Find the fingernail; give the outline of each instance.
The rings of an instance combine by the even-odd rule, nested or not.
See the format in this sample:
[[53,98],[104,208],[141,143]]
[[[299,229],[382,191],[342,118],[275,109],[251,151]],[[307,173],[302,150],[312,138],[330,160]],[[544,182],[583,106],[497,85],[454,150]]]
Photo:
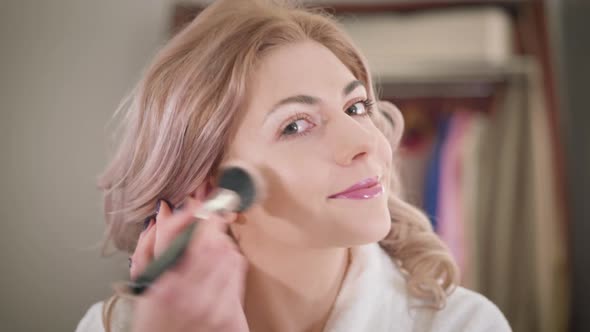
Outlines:
[[146,230],[150,223],[152,218],[154,218],[154,215],[150,215],[152,216],[149,216],[144,220],[143,225],[143,230]]
[[159,212],[160,207],[161,203],[161,200],[159,199],[156,204],[155,213],[156,214],[160,213]]
[[157,201],[155,213],[158,214],[161,206],[161,202],[164,201],[168,206],[168,208],[172,209],[173,211],[174,207],[168,200],[164,199],[160,199]]

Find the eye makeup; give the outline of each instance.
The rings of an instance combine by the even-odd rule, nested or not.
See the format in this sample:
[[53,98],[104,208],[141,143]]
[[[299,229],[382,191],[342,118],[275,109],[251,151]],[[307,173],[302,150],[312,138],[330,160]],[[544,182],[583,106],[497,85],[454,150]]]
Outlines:
[[[312,129],[316,126],[316,123],[311,115],[303,112],[298,112],[288,118],[279,125],[275,137],[279,141],[287,140],[303,136],[308,135]],[[362,117],[371,115],[373,110],[374,102],[372,99],[366,98],[358,98],[352,102],[349,106],[345,108],[344,112],[350,116],[358,116]],[[361,108],[359,104],[363,104]]]
[[[280,127],[277,136],[277,140],[284,140],[306,135],[310,133],[310,130],[316,126],[312,118],[308,114],[304,113],[297,113],[282,123]],[[303,131],[298,131],[302,128],[300,127],[304,127]]]

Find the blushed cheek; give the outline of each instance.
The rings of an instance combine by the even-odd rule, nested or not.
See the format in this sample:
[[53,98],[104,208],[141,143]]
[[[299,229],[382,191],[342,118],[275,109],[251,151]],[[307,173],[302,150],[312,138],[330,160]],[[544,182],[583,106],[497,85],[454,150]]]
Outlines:
[[266,154],[267,159],[263,162],[255,164],[259,171],[265,182],[265,199],[262,203],[263,207],[269,215],[280,218],[284,218],[295,211],[305,210],[305,206],[298,206],[296,203],[300,201],[296,195],[301,189],[303,182],[299,179],[300,173],[283,160],[277,159],[273,156]]

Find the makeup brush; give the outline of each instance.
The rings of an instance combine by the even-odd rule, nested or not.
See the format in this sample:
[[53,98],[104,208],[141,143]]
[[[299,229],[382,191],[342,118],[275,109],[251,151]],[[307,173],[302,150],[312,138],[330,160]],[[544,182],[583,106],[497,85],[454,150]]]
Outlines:
[[158,257],[148,265],[144,272],[129,285],[129,291],[136,295],[142,294],[155,280],[167,270],[173,267],[183,255],[191,239],[199,220],[206,220],[213,214],[221,214],[225,212],[241,212],[247,210],[253,203],[261,198],[262,188],[261,178],[256,171],[245,165],[234,162],[223,168],[218,183],[218,188],[203,203],[194,214],[197,221],[191,224],[181,233],[176,237],[168,248]]

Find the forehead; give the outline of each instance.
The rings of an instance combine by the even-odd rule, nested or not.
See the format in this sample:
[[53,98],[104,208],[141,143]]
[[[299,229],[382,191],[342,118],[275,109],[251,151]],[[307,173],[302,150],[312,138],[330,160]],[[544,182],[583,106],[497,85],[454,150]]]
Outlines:
[[321,94],[340,93],[345,84],[356,78],[350,71],[328,48],[314,41],[304,41],[280,46],[263,56],[252,77],[250,89],[250,96],[254,98],[262,98],[274,101],[292,94],[301,93],[320,96]]

